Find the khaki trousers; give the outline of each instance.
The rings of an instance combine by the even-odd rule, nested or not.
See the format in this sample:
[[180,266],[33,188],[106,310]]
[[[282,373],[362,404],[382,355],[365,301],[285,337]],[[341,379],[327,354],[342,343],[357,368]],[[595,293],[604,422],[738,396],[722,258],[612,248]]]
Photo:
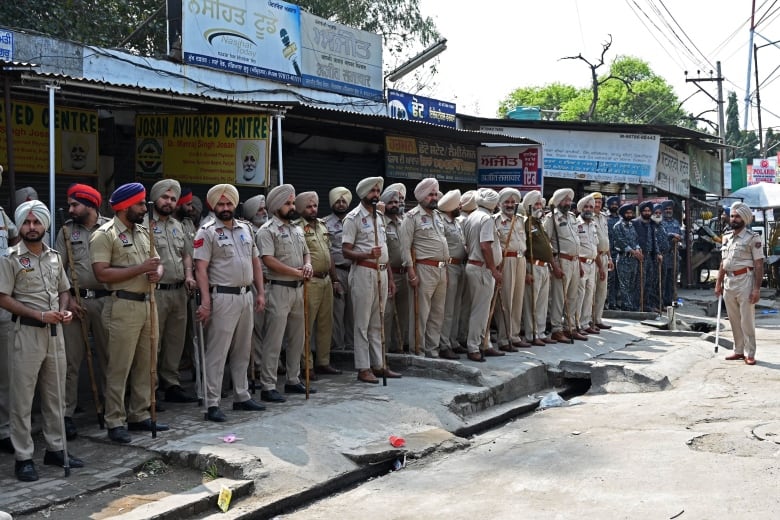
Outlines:
[[[563,280],[552,276],[551,281],[551,295],[550,316],[553,333],[563,331],[565,326],[566,331],[575,327],[574,319],[576,311],[575,307],[579,282],[579,266],[580,262],[577,260],[567,260],[559,257],[561,268],[564,274]],[[569,315],[565,317],[566,324],[564,324],[564,310],[568,310]],[[567,300],[564,306],[564,298]]]
[[482,349],[484,342],[486,329],[490,311],[490,305],[495,285],[495,281],[489,270],[483,267],[466,264],[466,275],[471,302],[467,346],[469,353],[475,353]]
[[580,263],[583,271],[579,281],[577,296],[575,307],[576,311],[576,325],[577,329],[589,327],[592,320],[594,304],[594,298],[597,275],[597,268],[595,262],[590,264],[584,263]]
[[[533,264],[532,269],[534,281],[533,285],[528,287],[524,294],[524,307],[523,316],[525,336],[529,341],[534,340],[534,333],[538,339],[544,337],[548,307],[550,276],[550,271],[548,266],[541,266]],[[535,309],[535,317],[533,312]]]
[[[150,305],[148,301],[142,302],[120,299],[113,295],[105,302],[102,316],[104,323],[108,323],[108,332],[105,400],[105,420],[107,428],[123,426],[125,421],[136,422],[148,419],[151,399],[150,363],[152,323],[150,317]],[[130,384],[127,411],[125,407],[125,392],[128,380]]]
[[263,347],[261,361],[261,372],[260,381],[262,390],[269,390],[276,389],[279,358],[282,347],[282,343],[286,338],[286,370],[287,384],[297,384],[300,380],[300,362],[303,351],[305,330],[303,299],[303,286],[295,288],[274,284],[269,281],[266,287],[265,329],[263,335]]
[[[307,282],[308,328],[310,332],[310,339],[314,340],[316,351],[316,366],[330,366],[330,355],[333,324],[332,320],[333,310],[333,289],[330,277],[322,278],[313,277]],[[314,356],[309,356],[309,369],[315,365]],[[301,366],[305,367],[303,354],[301,360]]]
[[754,271],[735,276],[726,276],[724,282],[724,291],[723,296],[732,330],[734,342],[734,353],[753,358],[756,353],[755,315],[755,306],[748,301],[754,285]]
[[[31,433],[31,414],[36,385],[38,385],[44,437],[48,451],[58,451],[63,449],[62,429],[63,405],[59,399],[61,394],[64,398],[64,387],[66,366],[64,340],[61,326],[57,326],[57,336],[51,336],[50,326],[36,327],[16,323],[12,362],[10,393],[10,423],[11,437],[17,461],[32,459],[34,451],[34,445]],[[57,389],[57,371],[59,371],[60,390]]]
[[[72,416],[78,403],[78,391],[80,371],[86,352],[85,341],[82,334],[81,321],[74,315],[73,320],[68,324],[63,326],[67,365],[67,373],[65,383],[66,392],[65,397],[65,416]],[[99,392],[104,391],[105,382],[103,375],[106,371],[108,338],[105,324],[102,320],[102,314],[106,303],[111,298],[107,296],[102,298],[81,299],[82,305],[85,309],[85,322],[87,331],[92,331],[94,357],[97,361],[96,384]]]
[[9,396],[14,336],[14,325],[11,319],[11,314],[3,308],[0,312],[0,439],[4,439],[10,436],[9,418],[10,410],[10,396]]
[[353,302],[351,297],[350,282],[350,271],[336,267],[336,272],[337,278],[343,291],[340,297],[334,298],[333,307],[333,330],[332,345],[335,350],[352,350],[354,347],[354,321]]
[[155,294],[159,329],[160,333],[158,345],[159,358],[158,362],[160,383],[162,389],[174,386],[180,385],[179,374],[179,368],[184,347],[187,323],[187,296],[185,287],[171,290],[157,290]]
[[607,298],[608,280],[610,272],[606,270],[610,259],[611,259],[609,253],[601,253],[599,255],[601,263],[607,275],[601,280],[598,274],[598,269],[596,269],[596,281],[593,314],[592,320],[594,324],[598,324],[603,323],[603,313]]
[[526,261],[524,257],[504,257],[503,279],[500,298],[495,311],[498,328],[498,346],[506,346],[520,341],[520,332],[522,323],[523,298],[525,290]]
[[403,352],[405,345],[413,345],[413,338],[411,344],[409,337],[411,333],[409,323],[412,317],[411,304],[412,292],[407,281],[407,275],[404,273],[393,273],[393,278],[396,288],[396,292],[392,298],[388,298],[384,314],[385,320],[385,330],[386,344],[388,352]]
[[[262,357],[263,343],[263,338],[265,323],[265,309],[261,313],[253,312],[253,322],[252,345],[252,366],[251,368],[254,372],[254,374],[259,375],[258,369]],[[253,298],[256,298],[256,290],[253,286]]]
[[[382,316],[387,300],[388,286],[387,270],[379,270],[379,279],[375,269],[353,265],[349,278],[350,293],[354,312],[354,358],[355,368],[359,370],[384,367],[381,339]],[[382,285],[379,293],[378,283]]]
[[211,293],[212,313],[205,327],[206,359],[206,383],[205,402],[207,407],[220,406],[222,383],[227,360],[233,385],[234,402],[242,402],[250,399],[247,377],[252,336],[253,318],[253,294],[250,290],[242,294],[218,293],[215,291]]
[[468,306],[468,302],[464,302],[464,295],[466,282],[465,275],[465,268],[463,264],[447,264],[447,285],[444,312],[444,317],[439,344],[439,350],[451,350],[459,346],[458,341],[458,318],[461,312],[461,307],[464,305]]
[[425,354],[437,355],[444,316],[447,285],[447,273],[446,264],[442,267],[436,267],[417,263],[415,267],[419,283],[417,290],[418,298],[418,310],[419,316],[417,320],[418,332],[422,341]]

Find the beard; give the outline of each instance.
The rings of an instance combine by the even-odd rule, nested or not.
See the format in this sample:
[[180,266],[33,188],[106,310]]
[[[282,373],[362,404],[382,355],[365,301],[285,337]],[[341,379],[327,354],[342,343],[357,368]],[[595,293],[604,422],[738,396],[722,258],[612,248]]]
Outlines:
[[300,217],[300,215],[295,209],[291,209],[284,215],[279,215],[283,218],[289,221],[295,220],[296,219]]
[[568,213],[571,208],[571,205],[567,204],[559,204],[558,207],[559,211],[563,213]]
[[398,206],[394,206],[392,207],[386,206],[385,210],[385,214],[388,215],[396,215],[400,214],[400,207]]
[[128,221],[134,224],[142,224],[144,219],[145,213],[147,212],[138,212],[130,207],[127,211],[126,217]]
[[266,223],[269,217],[265,216],[259,217],[258,216],[254,216],[251,220],[252,224],[256,226],[256,227],[260,227]]
[[175,208],[171,208],[169,205],[161,206],[155,205],[155,210],[156,210],[158,214],[165,216],[169,216],[174,213]]
[[233,220],[234,216],[234,212],[229,210],[225,210],[218,213],[217,212],[217,216],[221,221],[225,222]]
[[532,216],[537,219],[539,219],[543,218],[544,214],[544,210],[542,209],[534,209],[532,212]]
[[433,200],[429,202],[426,207],[428,209],[433,210],[437,209],[438,205],[438,201],[434,200]]
[[742,221],[739,222],[735,221],[730,224],[730,225],[732,229],[738,230],[743,228],[744,226],[745,228],[745,223]]
[[379,201],[379,197],[375,197],[369,198],[370,197],[366,197],[362,199],[362,202],[366,205],[371,206],[377,204]]
[[29,231],[22,235],[22,239],[26,242],[33,243],[37,243],[42,241],[44,237],[45,233],[40,233],[36,231]]
[[71,218],[73,222],[77,224],[84,225],[86,221],[86,215],[82,214],[70,214]]
[[459,208],[455,208],[451,213],[453,218],[456,218],[460,216],[461,214],[461,209]]

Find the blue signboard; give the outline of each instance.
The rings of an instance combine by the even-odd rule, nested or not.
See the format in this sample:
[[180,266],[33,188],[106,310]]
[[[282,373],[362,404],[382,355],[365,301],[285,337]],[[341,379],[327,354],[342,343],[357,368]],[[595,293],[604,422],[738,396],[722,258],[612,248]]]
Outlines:
[[392,90],[388,90],[388,114],[390,117],[424,122],[454,128],[456,127],[456,104]]

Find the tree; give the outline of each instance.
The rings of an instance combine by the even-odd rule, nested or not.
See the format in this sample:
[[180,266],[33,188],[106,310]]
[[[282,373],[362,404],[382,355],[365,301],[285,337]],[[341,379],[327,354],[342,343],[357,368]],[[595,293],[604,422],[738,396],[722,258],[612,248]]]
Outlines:
[[[744,158],[750,163],[755,158],[759,158],[760,154],[758,149],[759,145],[759,141],[758,137],[754,131],[746,131],[740,130],[739,123],[739,117],[737,97],[735,92],[730,91],[727,96],[726,125],[726,130],[725,141],[728,146],[726,157],[729,159]],[[769,131],[766,138],[770,137]],[[773,140],[778,138],[773,135]]]
[[527,87],[519,88],[509,94],[505,99],[500,102],[498,111],[499,117],[503,117],[510,111],[519,106],[539,106],[549,115],[548,119],[556,119],[559,112],[561,111],[563,104],[573,99],[578,95],[578,91],[575,87],[558,83],[554,83],[544,87]]

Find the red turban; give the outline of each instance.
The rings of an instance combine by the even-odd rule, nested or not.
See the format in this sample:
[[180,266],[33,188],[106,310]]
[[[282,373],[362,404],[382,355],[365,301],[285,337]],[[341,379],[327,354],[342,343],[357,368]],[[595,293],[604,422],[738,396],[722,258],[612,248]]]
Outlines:
[[85,184],[72,184],[67,191],[67,196],[76,200],[82,204],[90,207],[97,208],[102,204],[102,195],[94,188]]

